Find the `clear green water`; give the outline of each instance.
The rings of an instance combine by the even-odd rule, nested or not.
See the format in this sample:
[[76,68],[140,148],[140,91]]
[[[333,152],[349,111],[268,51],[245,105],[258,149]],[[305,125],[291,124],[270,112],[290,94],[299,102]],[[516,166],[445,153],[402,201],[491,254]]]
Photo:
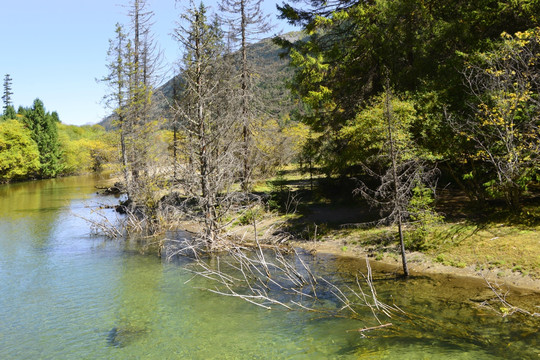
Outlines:
[[[86,205],[115,200],[95,195],[95,177],[78,177],[0,186],[0,359],[506,359],[538,359],[540,352],[539,322],[520,318],[500,318],[477,307],[469,298],[485,295],[482,288],[459,279],[437,278],[415,278],[404,282],[379,276],[376,285],[382,300],[392,299],[412,316],[392,319],[394,326],[388,330],[372,332],[365,338],[358,333],[347,331],[375,324],[367,313],[365,322],[323,317],[309,313],[265,310],[236,299],[219,296],[194,288],[205,286],[204,280],[184,284],[191,277],[183,271],[181,262],[167,263],[154,256],[142,255],[123,244],[90,235],[88,225],[73,214],[92,216]],[[311,258],[314,270],[345,281],[359,263],[347,259]],[[539,297],[530,295],[525,300],[538,304]]]

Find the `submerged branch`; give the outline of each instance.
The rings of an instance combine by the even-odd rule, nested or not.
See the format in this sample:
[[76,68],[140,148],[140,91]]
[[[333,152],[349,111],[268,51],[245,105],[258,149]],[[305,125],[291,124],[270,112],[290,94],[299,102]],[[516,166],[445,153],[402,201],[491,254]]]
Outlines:
[[[290,311],[301,311],[318,313],[330,317],[339,317],[371,322],[375,319],[379,326],[384,324],[382,318],[391,318],[396,314],[404,314],[399,308],[385,304],[378,300],[368,260],[368,274],[362,276],[369,289],[366,293],[362,288],[359,275],[354,286],[338,286],[332,281],[316,274],[295,250],[286,253],[278,246],[265,246],[266,250],[255,236],[256,245],[251,249],[239,246],[232,246],[224,252],[196,256],[188,266],[188,271],[195,275],[210,280],[215,285],[204,289],[212,293],[240,299],[268,310],[281,308]],[[361,309],[366,307],[371,310],[367,313]],[[332,302],[339,306],[329,306]],[[190,250],[197,246],[189,245]],[[364,328],[371,329],[372,325]]]
[[[513,305],[507,301],[507,297],[510,291],[504,291],[498,284],[489,282],[484,276],[486,284],[496,297],[496,299],[486,300],[479,304],[479,306],[487,308],[495,312],[503,317],[510,316],[517,314],[532,317],[540,317],[540,313],[527,310]],[[492,303],[494,301],[499,305],[495,306]]]
[[391,326],[394,325],[391,323],[385,323],[387,324],[382,324],[378,326],[364,328],[351,330],[347,330],[347,332],[358,332],[362,333],[368,331],[375,330]]

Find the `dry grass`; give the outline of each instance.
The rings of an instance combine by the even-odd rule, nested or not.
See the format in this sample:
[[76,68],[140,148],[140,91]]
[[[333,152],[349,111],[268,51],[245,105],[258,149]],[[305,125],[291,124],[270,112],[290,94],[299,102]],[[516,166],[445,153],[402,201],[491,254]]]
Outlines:
[[430,234],[434,247],[427,252],[435,261],[459,267],[474,265],[478,270],[498,268],[502,271],[519,273],[540,279],[540,228],[534,227],[524,229],[511,225],[498,224],[481,226],[476,225],[446,224]]

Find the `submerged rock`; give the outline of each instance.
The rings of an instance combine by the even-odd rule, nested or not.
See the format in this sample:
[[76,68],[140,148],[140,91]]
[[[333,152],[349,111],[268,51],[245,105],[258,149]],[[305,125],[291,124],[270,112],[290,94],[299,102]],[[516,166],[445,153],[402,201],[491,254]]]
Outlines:
[[116,327],[114,327],[108,332],[107,337],[107,341],[108,345],[116,347],[121,347],[121,345],[118,339],[118,328]]
[[122,348],[128,345],[142,336],[148,331],[144,328],[131,328],[113,327],[107,334],[106,340],[108,345],[110,346]]

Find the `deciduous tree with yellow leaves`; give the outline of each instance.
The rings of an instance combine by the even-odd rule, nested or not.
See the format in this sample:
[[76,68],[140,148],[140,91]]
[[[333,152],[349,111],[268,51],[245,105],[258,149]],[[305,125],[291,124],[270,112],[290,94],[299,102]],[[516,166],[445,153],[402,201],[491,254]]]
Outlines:
[[494,169],[495,177],[485,185],[490,186],[493,190],[502,193],[507,203],[515,212],[521,208],[521,196],[531,178],[537,172],[540,161],[540,62],[540,27],[522,32],[518,32],[513,35],[506,33],[501,34],[503,41],[492,51],[478,53],[470,57],[468,65],[464,72],[466,82],[474,100],[469,104],[472,108],[472,115],[460,123],[456,122],[455,126],[461,134],[476,145],[476,152],[470,156],[487,163]]

